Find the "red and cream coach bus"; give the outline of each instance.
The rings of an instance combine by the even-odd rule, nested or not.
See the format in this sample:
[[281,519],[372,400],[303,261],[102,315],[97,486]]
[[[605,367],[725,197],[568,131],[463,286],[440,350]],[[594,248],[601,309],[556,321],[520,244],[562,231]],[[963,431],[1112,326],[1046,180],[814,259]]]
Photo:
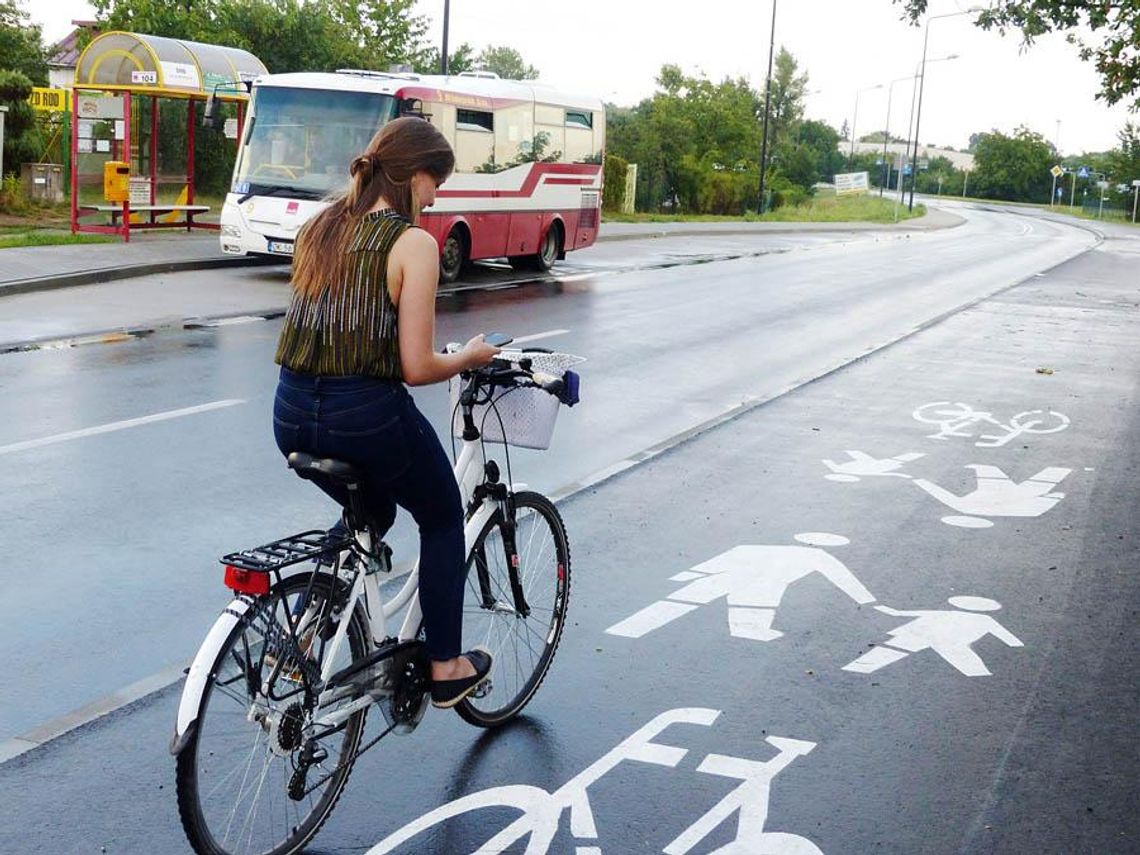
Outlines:
[[291,255],[298,228],[322,207],[324,198],[347,182],[347,166],[384,122],[401,115],[422,115],[442,131],[455,150],[457,162],[455,174],[440,188],[435,205],[423,212],[421,225],[436,237],[441,250],[441,278],[453,282],[468,260],[507,257],[515,268],[546,270],[566,252],[591,245],[596,239],[600,216],[605,117],[603,102],[596,98],[576,96],[527,82],[509,81],[481,73],[446,77],[361,71],[339,71],[335,73],[296,73],[262,76],[254,82],[250,114],[243,129],[232,185],[221,214],[221,250],[231,254]]

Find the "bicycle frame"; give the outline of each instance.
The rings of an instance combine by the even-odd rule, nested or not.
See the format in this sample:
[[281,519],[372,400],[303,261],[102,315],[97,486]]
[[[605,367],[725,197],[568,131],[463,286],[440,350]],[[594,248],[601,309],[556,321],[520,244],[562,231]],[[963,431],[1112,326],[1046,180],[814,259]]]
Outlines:
[[[388,621],[407,605],[407,610],[396,637],[398,643],[415,640],[422,622],[422,611],[417,597],[419,565],[418,559],[400,591],[389,601],[383,601],[376,572],[357,571],[345,608],[345,614],[349,615],[363,596],[366,605],[369,633],[374,644],[388,637]],[[460,453],[453,469],[464,507],[470,506],[476,488],[483,480],[480,440],[463,440]],[[368,695],[322,716],[322,707],[339,700],[338,687],[333,685],[321,693],[313,714],[313,723],[322,726],[335,726],[346,719],[354,712],[370,704],[374,699]],[[464,530],[465,556],[470,553],[479,534],[497,508],[499,501],[485,496],[466,520]],[[322,686],[333,676],[333,665],[342,646],[347,640],[348,621],[342,620],[329,644],[321,674]],[[355,532],[357,543],[366,552],[370,553],[373,545],[367,532]],[[508,492],[514,492],[517,485],[508,485]],[[340,572],[339,559],[333,571]]]

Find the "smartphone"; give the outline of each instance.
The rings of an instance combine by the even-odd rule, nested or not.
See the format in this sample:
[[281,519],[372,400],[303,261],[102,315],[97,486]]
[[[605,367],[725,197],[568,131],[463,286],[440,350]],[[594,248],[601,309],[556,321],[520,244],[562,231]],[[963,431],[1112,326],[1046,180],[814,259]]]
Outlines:
[[484,337],[485,343],[494,347],[503,347],[513,341],[513,337],[501,332],[489,332]]

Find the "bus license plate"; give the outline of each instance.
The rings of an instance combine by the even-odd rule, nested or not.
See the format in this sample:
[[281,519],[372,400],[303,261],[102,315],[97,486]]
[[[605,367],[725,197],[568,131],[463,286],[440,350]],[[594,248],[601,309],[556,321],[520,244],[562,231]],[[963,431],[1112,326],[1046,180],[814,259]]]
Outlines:
[[290,241],[282,241],[268,240],[268,251],[272,253],[292,256],[294,252],[294,243]]

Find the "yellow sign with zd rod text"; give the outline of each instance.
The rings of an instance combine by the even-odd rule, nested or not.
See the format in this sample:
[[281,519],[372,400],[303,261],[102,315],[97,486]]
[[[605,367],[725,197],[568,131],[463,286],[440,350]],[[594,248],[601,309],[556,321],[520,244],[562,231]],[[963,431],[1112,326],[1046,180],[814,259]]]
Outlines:
[[70,98],[70,90],[41,87],[34,87],[28,99],[28,103],[36,110],[50,112],[62,112],[67,110]]

